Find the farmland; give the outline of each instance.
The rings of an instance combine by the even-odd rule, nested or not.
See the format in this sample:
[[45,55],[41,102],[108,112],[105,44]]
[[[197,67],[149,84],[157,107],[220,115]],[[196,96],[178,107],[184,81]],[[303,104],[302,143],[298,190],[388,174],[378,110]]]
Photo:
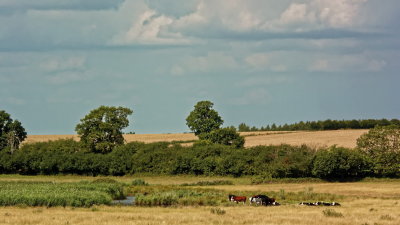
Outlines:
[[[233,185],[201,186],[191,186],[186,188],[193,191],[204,189],[209,192],[216,192],[244,194],[255,193],[276,193],[277,200],[281,202],[282,206],[260,207],[230,203],[222,195],[218,205],[210,206],[140,207],[136,206],[117,206],[95,205],[89,208],[61,207],[29,207],[22,205],[7,207],[0,207],[0,224],[76,224],[80,225],[103,224],[248,224],[311,224],[317,221],[327,224],[400,224],[399,206],[400,202],[400,181],[395,179],[369,179],[359,182],[333,183],[323,182],[285,183],[276,183],[257,185],[250,184],[250,178],[208,177],[182,176],[149,176],[143,175],[132,177],[110,177],[121,182],[128,183],[135,179],[142,179],[149,183],[149,186],[139,187],[152,189],[180,188],[179,184],[196,182],[200,180],[214,181],[218,179],[230,180]],[[298,194],[306,191],[321,195],[322,197],[330,194],[340,197],[336,200],[343,205],[339,207],[318,207],[298,206],[296,201],[283,198],[302,197]],[[99,178],[79,176],[39,176],[35,177],[15,175],[0,175],[0,182],[25,182],[30,180],[60,183],[78,182],[83,180],[89,182]],[[305,200],[311,200],[304,196]],[[286,193],[280,196],[282,192]]]
[[[356,182],[329,182],[316,178],[269,178],[243,175],[239,177],[227,176],[162,175],[158,174],[136,173],[119,176],[42,175],[32,176],[10,174],[0,176],[0,201],[4,201],[0,209],[0,225],[19,224],[76,224],[80,225],[131,224],[308,224],[316,223],[327,224],[400,224],[399,206],[400,202],[400,179],[366,178]],[[289,144],[294,146],[305,145],[317,148],[335,145],[350,148],[355,147],[357,138],[368,130],[337,130],[335,131],[298,131],[252,132],[240,133],[246,140],[245,152],[251,152],[253,146]],[[185,134],[130,134],[124,135],[126,142],[136,141],[150,143],[162,141],[179,143],[183,145],[191,145],[197,138],[191,133]],[[252,206],[248,204],[235,204],[227,200],[227,194],[243,195],[248,197],[257,194],[264,194],[274,198],[282,205],[279,206]],[[31,143],[69,138],[78,139],[76,135],[30,135],[24,143]],[[135,196],[135,206],[110,205],[110,200],[123,196]],[[116,180],[118,187],[123,187],[123,194],[110,194],[107,184],[97,184],[96,180],[111,180]],[[340,202],[341,206],[302,206],[297,203],[302,201],[311,202],[319,201]],[[6,196],[13,196],[20,202],[14,201]],[[142,154],[157,150],[149,148]],[[135,155],[139,159],[144,159],[144,155]],[[143,184],[135,184],[135,180],[143,181]],[[168,151],[172,151],[174,147],[168,147]],[[234,150],[236,155],[241,150]],[[150,164],[144,161],[144,166]],[[293,147],[280,147],[284,149]]]
[[[250,147],[260,145],[278,145],[282,144],[299,145],[304,144],[315,147],[322,147],[334,145],[351,148],[355,147],[357,138],[369,130],[335,130],[333,131],[288,131],[284,132],[280,131],[246,132],[242,132],[241,135],[245,137],[246,140],[245,147]],[[192,133],[182,133],[180,134],[125,134],[124,137],[127,142],[131,142],[136,141],[148,143],[164,141],[169,142],[173,141],[190,142],[198,138]],[[80,140],[77,135],[28,135],[28,137],[24,143],[33,143],[43,141],[56,140],[61,139],[72,138],[75,140]]]

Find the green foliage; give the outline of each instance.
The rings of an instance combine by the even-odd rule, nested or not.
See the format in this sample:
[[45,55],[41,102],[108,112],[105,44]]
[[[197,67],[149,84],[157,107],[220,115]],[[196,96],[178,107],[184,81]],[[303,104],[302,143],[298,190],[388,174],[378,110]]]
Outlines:
[[124,145],[116,147],[111,153],[105,154],[101,154],[93,153],[84,148],[77,142],[71,139],[66,140],[62,140],[36,143],[32,144],[24,144],[19,151],[12,154],[6,149],[0,152],[0,173],[41,174],[63,174],[100,175],[115,175],[119,176],[131,173],[132,169],[132,157],[140,146],[145,144],[134,142]]
[[244,137],[240,136],[240,135],[236,130],[235,128],[221,128],[212,131],[208,133],[203,133],[198,136],[202,140],[207,140],[215,144],[220,144],[233,146],[236,148],[242,148],[244,145],[245,141]]
[[213,109],[212,108],[214,104],[212,102],[208,101],[199,101],[194,107],[194,109],[189,115],[186,119],[186,123],[191,130],[197,135],[204,133],[208,133],[214,130],[219,129],[223,122],[222,118],[219,116],[218,112]]
[[370,173],[371,168],[371,164],[368,159],[362,154],[356,150],[354,150],[343,148],[338,148],[334,146],[334,147],[325,150],[321,150],[317,152],[315,158],[313,162],[312,174],[317,177],[325,179],[336,179],[359,178],[364,177]]
[[5,149],[3,148],[9,147],[11,152],[11,153],[15,150],[19,148],[20,143],[27,137],[27,134],[24,128],[21,123],[17,120],[13,120],[8,113],[1,109],[0,114],[0,150]]
[[246,132],[250,131],[250,127],[244,123],[240,123],[242,124],[239,124],[238,129],[239,132]]
[[93,110],[81,120],[77,125],[75,129],[81,139],[82,143],[94,152],[105,153],[111,152],[114,147],[118,145],[122,145],[124,143],[124,139],[122,133],[122,129],[126,128],[129,124],[129,121],[127,117],[133,113],[131,109],[123,107],[115,107],[101,106],[98,108]]
[[117,199],[124,198],[123,187],[121,184],[115,183],[91,183],[87,182],[69,183],[34,182],[8,182],[0,181],[0,206],[14,206],[23,204],[29,206],[48,206],[46,207],[58,206],[89,207],[93,205],[104,204],[111,204],[113,199]]
[[386,127],[378,127],[371,129],[368,133],[364,134],[358,138],[357,143],[358,148],[372,159],[374,163],[374,172],[381,175],[386,176],[400,176],[400,126],[388,126]]
[[[7,147],[0,152],[0,173],[39,174],[75,174],[96,176],[100,175],[109,176],[107,175],[120,176],[137,173],[141,173],[173,175],[184,174],[215,176],[253,176],[253,183],[265,183],[276,182],[276,178],[301,178],[316,177],[326,179],[358,179],[370,174],[372,164],[371,159],[360,151],[334,147],[330,149],[316,150],[306,146],[291,146],[287,145],[273,146],[260,146],[249,148],[236,148],[226,145],[214,144],[207,140],[197,142],[192,146],[184,147],[176,143],[163,142],[146,144],[135,142],[115,147],[112,152],[105,154],[94,153],[87,149],[78,142],[71,139],[30,144],[25,144],[12,155]],[[208,181],[203,185],[212,185]]]

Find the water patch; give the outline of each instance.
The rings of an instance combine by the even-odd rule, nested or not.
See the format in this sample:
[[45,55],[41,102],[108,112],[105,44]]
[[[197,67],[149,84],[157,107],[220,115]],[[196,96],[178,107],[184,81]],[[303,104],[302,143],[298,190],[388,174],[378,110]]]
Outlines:
[[127,196],[126,199],[120,200],[113,200],[112,203],[114,205],[134,205],[135,201],[135,197],[133,196]]

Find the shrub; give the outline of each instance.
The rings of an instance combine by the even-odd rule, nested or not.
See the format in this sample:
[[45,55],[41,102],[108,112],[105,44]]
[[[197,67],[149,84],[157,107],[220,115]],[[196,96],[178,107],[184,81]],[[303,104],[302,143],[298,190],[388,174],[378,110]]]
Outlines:
[[356,150],[352,150],[344,148],[331,147],[330,149],[322,150],[317,153],[313,162],[312,174],[317,177],[325,179],[335,179],[358,178],[364,177],[370,173],[371,164],[367,158]]

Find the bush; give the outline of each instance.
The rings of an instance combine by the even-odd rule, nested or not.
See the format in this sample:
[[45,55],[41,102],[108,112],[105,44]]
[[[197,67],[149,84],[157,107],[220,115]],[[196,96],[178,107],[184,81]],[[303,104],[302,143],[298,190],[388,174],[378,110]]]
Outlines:
[[364,177],[370,173],[371,167],[371,163],[364,155],[357,151],[344,148],[333,147],[326,150],[321,150],[317,153],[313,162],[313,166],[312,173],[315,177],[326,179],[341,179],[356,178],[360,178]]
[[235,128],[220,128],[222,129],[217,129],[212,131],[208,133],[203,133],[198,136],[202,140],[207,140],[215,144],[220,144],[233,146],[236,148],[242,148],[244,145],[245,141],[244,137],[240,136],[240,135],[236,130]]
[[374,163],[374,173],[379,176],[383,176],[396,177],[400,176],[400,126],[389,126],[387,127],[378,127],[371,129],[368,133],[364,134],[358,138],[357,143],[358,148],[372,159]]

